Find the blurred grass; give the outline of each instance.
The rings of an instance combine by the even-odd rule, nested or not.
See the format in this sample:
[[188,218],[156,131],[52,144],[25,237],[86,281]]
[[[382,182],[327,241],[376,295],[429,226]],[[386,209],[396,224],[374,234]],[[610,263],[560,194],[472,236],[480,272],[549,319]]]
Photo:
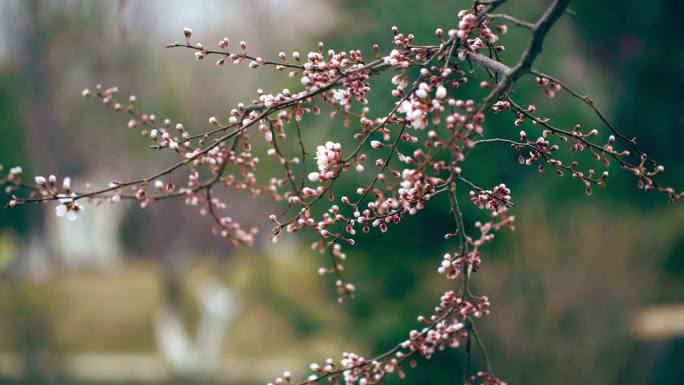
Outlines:
[[[85,271],[78,273],[63,271],[43,281],[21,280],[0,280],[0,325],[0,351],[14,350],[27,342],[27,338],[37,331],[49,332],[49,337],[39,336],[35,342],[37,348],[49,348],[51,344],[66,352],[154,352],[155,348],[152,324],[154,312],[163,301],[161,278],[158,265],[150,261],[141,260],[128,263],[120,271],[104,274]],[[281,260],[270,261],[265,257],[249,253],[232,262],[229,269],[223,273],[245,308],[234,325],[230,329],[225,345],[228,355],[257,358],[270,354],[286,356],[308,356],[312,359],[341,348],[334,333],[350,319],[335,302],[327,289],[327,282],[319,279],[315,272],[317,268],[315,255],[294,255]],[[183,299],[189,333],[193,334],[197,318],[196,295],[205,281],[217,273],[215,260],[209,258],[195,263],[182,278]],[[346,348],[354,347],[357,343],[351,343]]]

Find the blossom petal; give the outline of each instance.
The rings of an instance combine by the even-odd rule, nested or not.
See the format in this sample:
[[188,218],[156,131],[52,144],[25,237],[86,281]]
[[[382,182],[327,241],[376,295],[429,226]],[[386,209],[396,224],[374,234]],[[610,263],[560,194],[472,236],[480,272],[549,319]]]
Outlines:
[[62,217],[67,213],[68,209],[66,205],[61,204],[56,207],[55,208],[55,212],[56,216],[61,217]]

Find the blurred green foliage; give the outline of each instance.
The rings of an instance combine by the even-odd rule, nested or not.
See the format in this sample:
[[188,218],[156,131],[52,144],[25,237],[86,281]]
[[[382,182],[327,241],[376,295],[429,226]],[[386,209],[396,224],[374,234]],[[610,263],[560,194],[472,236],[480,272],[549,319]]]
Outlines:
[[[21,127],[22,125],[19,109],[21,105],[20,100],[22,93],[22,79],[9,68],[3,70],[0,66],[0,132],[2,136],[2,140],[0,140],[0,162],[5,168],[4,173],[8,172],[11,167],[28,164],[28,158],[23,146],[24,140]],[[28,225],[28,211],[25,206],[10,215],[6,213],[0,214],[0,229],[6,228],[12,228],[24,232]],[[30,168],[23,166],[25,172],[30,172]],[[6,204],[3,200],[2,205]]]
[[[627,136],[636,136],[647,153],[664,164],[668,172],[664,182],[681,186],[684,162],[679,146],[683,141],[684,115],[678,112],[684,99],[684,47],[675,37],[684,33],[678,19],[682,9],[678,2],[575,1],[571,6],[578,16],[567,16],[554,29],[536,66],[544,72],[556,74],[581,93],[590,95]],[[440,278],[431,275],[436,259],[449,246],[439,239],[453,225],[443,212],[446,202],[431,207],[385,234],[362,237],[352,254],[352,277],[360,282],[362,296],[349,307],[362,325],[359,330],[371,329],[377,338],[375,351],[386,349],[408,328],[416,327],[411,315],[428,312],[432,304],[426,303],[427,293]],[[589,200],[575,181],[550,175],[539,176],[535,169],[517,165],[515,152],[497,147],[489,151],[474,152],[463,174],[481,186],[503,181],[512,189],[521,216],[532,216],[560,234],[574,234],[577,229],[562,229],[577,220],[578,208],[602,213],[604,224],[594,223],[589,231],[600,231],[603,227],[626,220],[634,210],[667,210],[663,197],[637,190],[633,178],[613,166],[607,189],[596,191]],[[402,32],[415,34],[418,42],[432,41],[436,27],[448,28],[455,22],[457,10],[467,6],[464,2],[448,1],[348,1],[343,4],[354,19],[354,29],[345,24],[327,42],[334,47],[365,47],[377,41],[383,49],[389,49],[390,27],[395,24]],[[516,87],[515,99],[524,105],[535,104],[560,127],[572,127],[579,121],[586,127],[602,128],[591,110],[575,99],[561,93],[553,100],[542,96],[531,76]],[[663,224],[675,228],[668,241],[672,250],[659,258],[650,253],[652,265],[642,268],[665,278],[669,284],[643,294],[640,301],[656,299],[681,302],[684,252],[684,230],[679,219]],[[513,373],[498,373],[511,383],[558,383],[559,371],[569,374],[580,368],[562,367],[533,353],[523,361],[514,350],[507,352],[518,357],[505,356],[505,367],[519,366]],[[462,372],[462,351],[437,355],[421,370],[410,371],[406,381],[412,384],[458,382]],[[519,234],[501,234],[485,252],[485,264],[515,267],[522,256],[510,251],[523,240]],[[635,372],[634,363],[624,361],[632,352],[629,344],[609,353],[617,356],[592,365],[593,371],[603,366],[623,375],[592,376],[610,382],[641,383],[626,373]],[[583,329],[573,318],[583,310],[579,300],[578,307],[566,309],[558,320],[547,320],[537,326],[546,328],[546,343],[543,333],[533,343],[542,345],[551,344],[555,333]],[[543,288],[533,275],[519,275],[517,290],[507,301],[519,301],[526,311],[544,312],[543,308],[535,308],[535,293]],[[510,63],[516,60],[527,40],[527,32],[509,24],[509,34],[501,39],[507,49],[501,56]],[[499,10],[533,21],[545,6],[543,1],[511,2]],[[519,129],[513,126],[511,115],[501,114],[488,119],[486,128],[490,134],[515,138]],[[373,85],[373,108],[376,112],[389,109],[394,101],[388,96],[391,86],[388,81],[376,81]],[[485,266],[474,281],[497,279],[489,266]],[[657,378],[664,383],[676,383],[684,378],[676,372]],[[465,204],[464,214],[471,222],[481,214],[471,205]],[[465,98],[480,92],[474,83],[462,90]],[[497,337],[487,334],[486,338],[498,357]],[[577,240],[576,255],[590,252]],[[525,128],[533,137],[539,130],[528,124]],[[641,226],[655,226],[645,216]],[[498,328],[484,320],[487,331]],[[572,239],[564,239],[565,248],[573,244]],[[630,305],[615,304],[621,312]],[[611,250],[606,250],[605,258],[614,258]],[[592,379],[591,373],[574,378]],[[669,209],[681,212],[681,207],[676,205]],[[496,313],[499,305],[495,298],[493,308]],[[638,356],[639,346],[632,351]]]

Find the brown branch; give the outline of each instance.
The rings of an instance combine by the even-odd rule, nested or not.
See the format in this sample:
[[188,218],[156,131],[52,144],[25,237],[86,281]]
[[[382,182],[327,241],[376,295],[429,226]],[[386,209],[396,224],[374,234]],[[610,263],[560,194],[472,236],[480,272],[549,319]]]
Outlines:
[[522,108],[511,99],[508,98],[515,112],[523,115],[556,134],[560,135],[568,139],[575,140],[598,152],[609,156],[620,164],[622,168],[629,171],[635,175],[641,180],[645,180],[657,190],[667,194],[671,202],[677,201],[684,196],[684,192],[679,192],[670,187],[664,186],[652,180],[642,166],[638,166],[624,159],[624,156],[614,150],[610,151],[603,147],[588,140],[583,136],[577,135],[572,132],[558,128],[548,123],[548,121],[539,118],[533,115],[528,111]]
[[[241,59],[247,59],[255,61],[259,59],[257,57],[251,56],[245,53],[232,53],[229,51],[221,51],[209,50],[202,47],[198,47],[190,44],[181,44],[176,42],[168,45],[164,48],[174,48],[181,47],[190,49],[194,50],[208,54],[220,55],[228,58],[232,55],[237,55],[234,57]],[[279,62],[268,60],[261,59],[260,63],[262,64],[285,67],[288,68],[293,68],[301,70],[304,68],[302,65],[298,65],[285,62]]]
[[554,0],[543,15],[534,25],[532,37],[527,48],[521,57],[518,65],[515,66],[511,76],[513,81],[515,81],[526,72],[530,70],[532,65],[536,58],[542,51],[545,38],[551,28],[555,23],[564,13],[570,1],[571,0]]
[[[580,94],[571,88],[565,83],[556,78],[533,69],[529,72],[541,78],[544,78],[556,83],[567,92],[574,97],[580,100],[592,109],[597,116],[610,130],[615,135],[624,141],[630,144],[634,150],[640,154],[644,154],[644,152],[640,150],[635,137],[630,139],[624,135],[612,125],[594,103],[594,101],[587,96]],[[649,159],[651,163],[655,164],[655,160]]]
[[501,62],[479,53],[468,51],[468,58],[473,61],[503,76],[510,76],[512,71],[510,67],[505,64]]
[[487,17],[491,19],[503,19],[512,23],[517,26],[518,26],[532,30],[534,30],[535,24],[530,22],[518,19],[510,15],[501,13],[499,14],[488,14]]

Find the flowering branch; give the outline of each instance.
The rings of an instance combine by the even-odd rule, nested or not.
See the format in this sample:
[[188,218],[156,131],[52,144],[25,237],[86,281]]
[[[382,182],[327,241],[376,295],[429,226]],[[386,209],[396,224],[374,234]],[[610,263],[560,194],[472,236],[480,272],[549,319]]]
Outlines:
[[[330,266],[318,268],[321,275],[333,274],[340,302],[354,297],[355,286],[344,278],[345,245],[354,245],[358,232],[389,231],[391,226],[417,213],[446,193],[455,228],[443,238],[458,240],[452,251],[443,256],[437,272],[458,283],[456,289],[445,292],[431,317],[417,317],[423,328],[409,332],[409,338],[371,360],[346,352],[339,364],[331,359],[310,366],[312,374],[302,384],[330,381],[367,385],[379,383],[391,372],[403,377],[403,362],[415,367],[418,357],[429,358],[437,351],[466,342],[464,384],[504,384],[496,376],[474,321],[489,313],[489,298],[474,294],[469,284],[482,263],[481,247],[493,241],[497,231],[514,229],[515,216],[508,214],[513,205],[510,189],[502,182],[489,189],[477,186],[462,175],[472,149],[503,142],[519,153],[520,163],[539,168],[552,167],[559,176],[567,172],[583,183],[588,195],[594,187],[604,187],[608,171],[597,172],[594,168],[580,169],[578,160],[561,160],[561,150],[588,151],[606,169],[611,159],[638,178],[640,189],[665,192],[671,201],[679,200],[683,194],[654,180],[665,169],[639,149],[635,139],[621,134],[587,96],[581,95],[556,78],[533,69],[534,62],[541,53],[546,36],[566,10],[570,0],[554,0],[535,22],[527,22],[506,14],[493,13],[505,0],[476,0],[472,8],[458,12],[458,26],[447,31],[437,28],[435,44],[417,44],[413,34],[405,35],[393,26],[392,50],[383,56],[375,44],[375,59],[368,61],[360,50],[325,51],[323,42],[306,55],[278,53],[279,60],[266,60],[247,52],[247,43],[240,42],[240,52],[229,51],[229,38],[220,40],[216,51],[192,41],[192,29],[184,29],[185,44],[176,42],[167,47],[191,49],[198,61],[214,54],[220,67],[228,60],[237,65],[248,59],[250,68],[273,67],[279,71],[289,70],[289,77],[299,79],[299,92],[286,89],[271,94],[259,89],[251,103],[239,103],[225,118],[209,117],[210,129],[191,134],[180,122],[174,126],[168,118],[160,124],[155,115],[137,112],[133,95],[125,104],[116,101],[118,87],[86,89],[83,96],[96,96],[104,105],[130,116],[129,129],[140,129],[152,149],[174,152],[179,158],[174,164],[150,176],[97,189],[72,190],[70,178],[34,177],[35,184],[24,182],[21,168],[14,167],[5,175],[0,167],[0,182],[12,196],[8,206],[59,201],[55,214],[75,220],[84,200],[114,203],[122,199],[137,199],[143,208],[162,200],[182,197],[214,221],[213,232],[237,246],[253,244],[256,229],[246,230],[223,212],[228,206],[214,194],[216,188],[227,187],[255,196],[267,193],[284,207],[280,213],[268,216],[275,225],[271,238],[276,243],[283,234],[309,229],[319,237],[311,247],[330,256]],[[511,99],[516,85],[526,75],[535,75],[542,91],[551,98],[562,89],[589,106],[611,133],[603,142],[598,129],[586,131],[578,124],[572,130],[558,127],[538,113],[535,105],[522,106]],[[315,169],[307,167],[306,129],[301,123],[304,116],[319,115],[329,109],[331,119],[341,118],[356,142],[349,151],[334,137],[315,147]],[[488,114],[506,110],[514,114],[513,126],[531,122],[535,131],[543,128],[536,140],[521,130],[518,139],[488,136],[484,125]],[[493,21],[505,21],[530,30],[530,40],[516,63],[505,64],[497,54],[505,48],[498,41],[508,28],[504,25],[492,26]],[[394,108],[378,115],[367,104],[372,78],[384,71],[392,71]],[[459,97],[459,89],[469,87],[476,72],[463,69],[474,65],[484,69],[490,77],[479,84],[490,91],[479,101]],[[251,142],[262,137],[266,154],[279,164],[282,172],[262,178]],[[474,222],[476,235],[467,233],[462,207],[465,198],[486,213],[486,220]],[[365,184],[352,177],[358,197],[336,196],[337,182],[353,171],[367,177]],[[475,346],[482,352],[485,371],[471,373],[471,352]],[[291,373],[285,372],[275,384],[294,384]],[[288,146],[296,147],[297,156],[288,157]],[[180,188],[171,182],[172,177],[186,182]]]

